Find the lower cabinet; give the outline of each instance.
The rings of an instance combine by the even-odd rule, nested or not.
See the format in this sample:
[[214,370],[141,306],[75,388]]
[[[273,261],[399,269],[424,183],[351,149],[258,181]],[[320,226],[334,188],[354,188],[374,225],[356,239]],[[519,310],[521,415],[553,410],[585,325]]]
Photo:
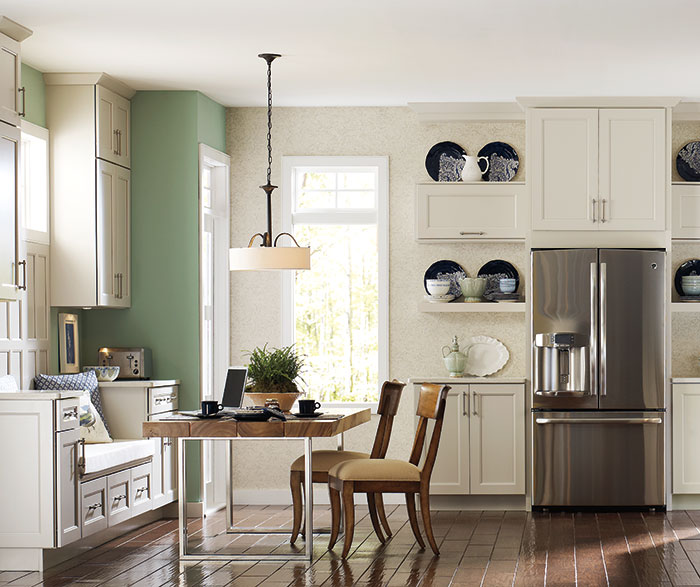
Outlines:
[[[525,390],[523,384],[508,384],[488,383],[484,384],[452,384],[448,396],[439,448],[431,479],[431,492],[438,495],[442,494],[477,495],[493,494],[500,495],[525,493]],[[420,390],[420,384],[415,384],[416,398]]]
[[672,388],[673,413],[672,432],[673,494],[700,494],[700,460],[697,456],[700,452],[700,384],[694,383],[673,383]]
[[151,463],[146,463],[131,469],[131,499],[132,515],[135,516],[153,509],[153,497],[152,468]]
[[127,469],[107,476],[107,498],[108,526],[115,525],[132,517],[132,507],[131,470]]
[[101,477],[96,479],[82,483],[80,486],[81,492],[82,532],[82,536],[85,537],[105,529],[108,527],[107,498],[107,477]]
[[160,451],[157,452],[153,460],[153,507],[157,508],[177,500],[176,453],[176,448],[173,439],[169,438],[154,439],[160,442]]

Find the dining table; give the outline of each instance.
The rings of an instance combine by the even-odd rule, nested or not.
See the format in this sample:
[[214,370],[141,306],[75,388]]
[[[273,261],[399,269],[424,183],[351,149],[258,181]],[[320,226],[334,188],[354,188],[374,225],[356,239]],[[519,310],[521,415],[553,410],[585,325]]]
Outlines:
[[[313,561],[313,485],[312,481],[313,439],[336,437],[338,450],[344,450],[344,433],[370,420],[370,408],[329,408],[328,412],[314,418],[300,418],[287,413],[285,421],[275,418],[265,421],[238,421],[233,415],[224,414],[216,418],[201,418],[176,412],[161,414],[141,424],[144,438],[163,437],[177,440],[178,480],[178,522],[179,558],[183,561],[209,561],[213,560],[282,562],[291,561]],[[302,553],[254,553],[190,552],[188,548],[186,477],[186,442],[203,441],[226,441],[226,517],[226,532],[230,534],[270,534],[289,533],[289,529],[269,528],[234,528],[233,515],[233,473],[234,441],[244,440],[303,441],[305,470],[304,485],[305,547]]]

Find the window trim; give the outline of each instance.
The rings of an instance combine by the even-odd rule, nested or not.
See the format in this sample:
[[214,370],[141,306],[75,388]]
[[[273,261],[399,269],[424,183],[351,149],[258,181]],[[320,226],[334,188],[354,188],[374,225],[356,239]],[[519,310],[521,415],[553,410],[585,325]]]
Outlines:
[[20,208],[22,216],[19,220],[21,229],[21,235],[24,240],[40,244],[50,245],[51,239],[51,188],[50,165],[50,135],[48,129],[25,120],[20,120],[20,158],[24,157],[21,146],[22,144],[23,135],[28,135],[46,142],[46,208],[47,228],[45,232],[26,228],[24,215],[27,214],[26,205],[26,188],[24,172],[20,172],[20,178],[19,176],[21,199]]
[[[378,295],[379,299],[378,318],[378,394],[383,382],[389,379],[389,213],[389,156],[282,156],[282,211],[281,231],[292,232],[292,185],[293,169],[300,167],[320,167],[345,168],[369,167],[376,168],[378,173],[376,211],[378,255]],[[294,272],[285,272],[282,278],[281,323],[281,339],[285,346],[294,343]],[[343,215],[347,223],[360,223],[362,218],[367,218],[368,209],[351,209],[326,211],[328,216]],[[370,407],[375,414],[379,401],[370,403],[364,402],[328,402],[323,405],[327,407],[335,406]],[[312,213],[300,212],[294,213],[295,217],[306,222],[312,223],[313,216],[321,222],[325,215],[323,210]],[[310,245],[313,250],[313,243],[299,243],[303,246]]]

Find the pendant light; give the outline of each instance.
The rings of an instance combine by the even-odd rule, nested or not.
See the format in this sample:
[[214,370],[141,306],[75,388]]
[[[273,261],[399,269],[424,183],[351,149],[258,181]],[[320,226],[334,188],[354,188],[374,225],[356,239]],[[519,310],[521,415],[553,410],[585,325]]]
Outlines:
[[[272,192],[278,187],[271,184],[272,149],[271,145],[272,113],[271,66],[273,60],[281,55],[265,53],[257,56],[267,61],[267,84],[268,92],[267,115],[268,126],[267,139],[268,160],[267,173],[267,183],[259,187],[266,193],[267,211],[267,231],[263,233],[256,233],[250,238],[247,248],[230,248],[229,253],[229,267],[231,271],[254,270],[303,270],[310,269],[310,247],[300,247],[293,235],[283,232],[273,238],[272,223]],[[293,246],[279,246],[278,242],[282,236],[289,236],[293,242]],[[258,236],[263,240],[259,246],[252,245]]]

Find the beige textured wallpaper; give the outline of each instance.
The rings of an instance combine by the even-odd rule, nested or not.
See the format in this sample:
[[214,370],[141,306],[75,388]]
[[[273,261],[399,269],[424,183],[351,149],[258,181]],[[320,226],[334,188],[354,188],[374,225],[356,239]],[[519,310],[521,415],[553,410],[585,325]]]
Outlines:
[[[672,332],[672,376],[677,377],[700,377],[700,312],[684,313],[673,313],[671,322]],[[689,259],[700,258],[700,243],[682,242],[684,243],[673,243],[671,257],[672,277],[680,265]],[[675,289],[671,283],[672,291],[672,298],[676,299]]]
[[[438,314],[418,312],[417,303],[424,293],[422,282],[425,269],[437,259],[457,260],[472,276],[486,260],[507,259],[524,275],[528,254],[523,244],[418,244],[414,238],[414,191],[416,182],[430,180],[424,166],[425,155],[433,144],[446,140],[455,141],[474,156],[485,143],[500,139],[516,148],[521,162],[517,180],[525,181],[525,122],[437,124],[420,124],[409,108],[377,108],[277,108],[274,112],[273,148],[274,152],[273,183],[280,185],[280,155],[384,155],[390,158],[390,376],[406,381],[409,377],[446,375],[439,350],[456,334],[463,338],[474,335],[488,335],[500,339],[510,350],[510,360],[499,375],[525,376],[525,314]],[[232,108],[227,112],[227,142],[232,164],[231,180],[232,200],[231,238],[233,246],[244,246],[250,234],[265,229],[264,195],[258,186],[264,183],[266,163],[265,131],[266,125],[264,108]],[[281,276],[276,273],[231,273],[231,360],[234,365],[246,360],[241,351],[267,342],[274,346],[281,344]],[[303,451],[302,443],[241,442],[237,446],[236,488],[245,490],[266,489],[287,490],[289,463]],[[393,434],[389,456],[408,458],[414,432],[412,389],[406,389]],[[375,430],[373,423],[347,435],[348,449],[369,451]],[[332,441],[317,441],[314,447],[331,448]],[[276,200],[279,211],[280,192]]]

